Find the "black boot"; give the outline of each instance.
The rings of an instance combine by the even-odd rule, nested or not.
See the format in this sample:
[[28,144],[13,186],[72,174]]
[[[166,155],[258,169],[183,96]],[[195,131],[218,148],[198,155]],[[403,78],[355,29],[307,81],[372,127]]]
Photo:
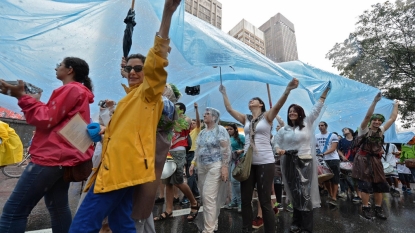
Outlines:
[[372,218],[371,208],[370,207],[366,207],[362,206],[362,210],[361,217],[365,218],[363,219],[371,220]]
[[376,206],[374,207],[375,215],[376,217],[380,219],[385,220],[388,218],[384,215],[383,210],[381,206]]

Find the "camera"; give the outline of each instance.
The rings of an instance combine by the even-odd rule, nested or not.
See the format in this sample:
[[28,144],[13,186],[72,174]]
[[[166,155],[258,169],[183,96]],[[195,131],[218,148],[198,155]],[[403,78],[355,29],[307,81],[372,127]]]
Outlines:
[[[35,86],[34,85],[27,82],[24,83],[25,92],[29,94],[31,94],[42,93],[43,91],[42,89]],[[14,86],[18,85],[18,81],[4,81],[7,83],[11,85],[16,85]]]
[[98,104],[98,106],[102,107],[103,108],[107,108],[106,101],[104,100],[100,100]]

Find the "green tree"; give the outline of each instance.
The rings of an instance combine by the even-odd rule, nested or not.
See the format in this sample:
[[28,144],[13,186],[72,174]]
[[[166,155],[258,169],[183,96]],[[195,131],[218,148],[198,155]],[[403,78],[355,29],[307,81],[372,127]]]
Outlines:
[[329,51],[326,57],[333,62],[333,67],[337,68],[342,75],[360,82],[379,88],[387,98],[401,100],[400,111],[404,128],[408,128],[414,126],[415,114],[415,29],[415,0],[406,0],[408,1],[397,0],[394,4],[389,2],[374,4],[371,9],[366,11],[360,16],[355,29],[343,43],[336,43],[334,47]]

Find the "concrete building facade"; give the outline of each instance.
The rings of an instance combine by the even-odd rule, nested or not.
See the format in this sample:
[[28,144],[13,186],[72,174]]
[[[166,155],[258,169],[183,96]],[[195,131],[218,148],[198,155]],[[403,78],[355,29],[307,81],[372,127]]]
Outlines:
[[263,54],[266,55],[265,43],[264,38],[264,33],[253,25],[244,19],[242,19],[237,25],[228,32],[228,34],[241,41]]
[[285,62],[289,61],[298,60],[298,56],[295,33],[294,24],[287,19],[282,14],[278,13],[258,28],[265,33],[264,34],[266,56],[275,62]]
[[186,0],[185,3],[185,11],[207,22],[220,29],[222,28],[222,5],[219,1],[215,0]]

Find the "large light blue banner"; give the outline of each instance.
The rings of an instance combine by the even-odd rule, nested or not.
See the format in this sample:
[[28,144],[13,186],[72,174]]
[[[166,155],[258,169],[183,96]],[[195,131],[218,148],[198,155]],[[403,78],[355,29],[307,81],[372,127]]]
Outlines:
[[[221,120],[235,121],[225,110],[221,95],[218,90],[220,84],[219,67],[222,71],[222,79],[234,108],[243,113],[248,113],[248,101],[253,97],[258,96],[268,103],[266,83],[270,84],[272,104],[276,102],[288,83],[294,76],[300,80],[300,87],[292,92],[280,114],[286,120],[287,106],[292,103],[300,104],[308,112],[330,81],[332,89],[327,99],[327,108],[321,119],[329,123],[329,130],[340,132],[343,127],[357,128],[362,120],[368,107],[379,90],[364,84],[310,66],[299,61],[276,64],[251,48],[220,30],[189,14],[184,13],[184,0],[180,8],[175,14],[170,35],[172,40],[172,51],[169,56],[168,81],[177,85],[184,95],[181,99],[188,107],[188,115],[194,117],[193,102],[198,102],[201,107],[211,106],[221,110]],[[125,25],[123,21],[132,1],[121,0],[101,1],[71,0],[58,0],[54,1],[38,0],[25,1],[7,0],[1,2],[0,13],[0,78],[7,80],[22,79],[44,89],[41,101],[47,101],[53,89],[62,85],[56,78],[54,67],[66,56],[75,56],[83,58],[89,63],[94,87],[95,101],[91,108],[95,114],[98,110],[97,102],[102,99],[120,100],[125,94],[120,84],[127,81],[120,76],[120,64],[122,53],[122,41]],[[158,29],[164,0],[136,0],[135,7],[137,24],[134,29],[131,53],[146,53],[152,45],[155,33]],[[376,112],[384,114],[387,119],[392,111],[393,101],[383,98],[377,105]],[[0,106],[19,111],[16,100],[0,94]],[[201,85],[201,93],[197,96],[185,96],[184,91],[185,86]],[[385,136],[388,141],[398,141],[394,125]]]

